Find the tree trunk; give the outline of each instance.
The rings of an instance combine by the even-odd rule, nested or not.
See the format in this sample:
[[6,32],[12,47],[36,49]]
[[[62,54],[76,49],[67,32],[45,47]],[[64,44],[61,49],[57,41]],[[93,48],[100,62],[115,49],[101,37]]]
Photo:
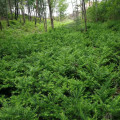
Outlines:
[[16,21],[18,19],[19,11],[18,2],[19,1],[15,0],[15,17]]
[[[20,24],[21,22],[21,16],[19,16]],[[19,15],[20,13],[20,8],[19,10]]]
[[83,0],[82,0],[81,5],[82,3],[82,20],[84,17],[84,9]]
[[25,24],[25,17],[23,8],[21,9],[23,20],[23,24]]
[[39,14],[39,23],[41,23],[41,14]]
[[43,8],[42,4],[43,5],[42,1],[39,1],[40,6],[39,9],[39,14],[38,12],[39,18],[39,23],[41,23],[42,19],[42,11],[43,13],[42,6]]
[[24,7],[22,1],[22,0],[21,1],[21,9],[23,20],[23,24],[25,24],[25,20]]
[[38,9],[38,0],[36,0],[36,11],[35,22],[35,26],[36,28],[37,21]]
[[28,10],[28,20],[31,21],[31,13],[30,9],[29,0],[27,0]]
[[45,32],[47,32],[47,21],[46,16],[46,12],[44,12],[44,24]]
[[17,0],[17,5],[16,12],[17,16],[16,14],[18,20],[19,10],[18,2]]
[[15,18],[17,21],[17,0],[15,0]]
[[71,1],[72,5],[73,15],[73,20],[74,18],[74,8],[72,0]]
[[44,27],[46,33],[47,31],[47,24],[46,11],[46,5],[43,1],[43,15]]
[[97,8],[97,0],[95,1],[96,13],[96,23],[98,21],[98,17]]
[[83,0],[84,13],[84,17],[85,25],[85,31],[87,31],[87,22],[86,11],[85,4],[85,0]]
[[76,19],[78,16],[78,7],[77,0],[76,1]]
[[12,21],[13,19],[13,15],[11,5],[11,1],[9,0],[8,3],[9,1],[9,5],[11,16]]
[[89,1],[89,8],[90,6],[90,0]]
[[53,21],[52,10],[51,2],[52,1],[48,0],[48,3],[50,15],[51,24],[52,30],[54,27],[54,22]]
[[2,24],[0,20],[0,28],[2,32]]
[[8,14],[7,1],[5,0],[6,10],[6,16],[7,26],[10,26],[9,21]]

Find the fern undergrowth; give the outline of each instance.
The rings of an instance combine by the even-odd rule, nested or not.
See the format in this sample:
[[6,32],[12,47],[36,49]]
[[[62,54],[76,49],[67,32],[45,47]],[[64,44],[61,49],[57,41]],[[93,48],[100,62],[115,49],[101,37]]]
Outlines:
[[53,30],[49,30],[49,32],[41,34],[37,33],[31,34],[30,33],[26,36],[24,35],[20,37],[13,37],[14,31],[8,29],[0,38],[0,120],[111,120],[120,120],[120,28],[118,23],[109,21],[105,23],[88,23],[88,30],[86,33],[81,30],[81,26],[76,26],[74,23],[56,28]]

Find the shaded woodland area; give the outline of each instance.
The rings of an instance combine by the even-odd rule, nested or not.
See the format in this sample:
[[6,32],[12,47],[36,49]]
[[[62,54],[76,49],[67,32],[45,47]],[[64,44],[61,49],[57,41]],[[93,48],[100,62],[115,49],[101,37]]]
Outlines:
[[[0,120],[120,120],[120,0],[0,0]],[[68,9],[70,5],[72,7]]]

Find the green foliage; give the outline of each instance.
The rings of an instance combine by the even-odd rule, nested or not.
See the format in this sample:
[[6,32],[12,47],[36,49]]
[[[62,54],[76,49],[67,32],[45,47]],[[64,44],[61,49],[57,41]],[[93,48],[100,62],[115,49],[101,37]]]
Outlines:
[[66,0],[59,0],[58,7],[58,8],[60,19],[63,19],[65,16],[65,12],[68,6],[68,3],[67,5]]
[[0,15],[1,17],[5,17],[6,15],[6,7],[5,0],[0,0]]
[[95,2],[92,7],[90,7],[87,11],[88,19],[94,21],[96,21],[96,17],[98,21],[105,21],[109,19],[110,20],[116,20],[120,19],[120,13],[119,15],[120,11],[120,1],[118,0],[106,0],[108,1],[103,1],[99,3],[97,3],[97,7]]
[[0,101],[0,119],[3,120],[68,120],[105,120],[109,119],[118,120],[120,119],[120,97],[119,93],[120,85],[120,31],[119,27],[120,25],[119,21],[110,21],[103,24],[99,23],[88,23],[89,28],[87,32],[83,33],[77,30],[81,30],[82,24],[76,28],[76,23],[71,24],[59,27],[42,34],[38,33],[33,33],[29,30],[25,32],[26,26],[31,28],[32,23],[27,23],[27,25],[23,26],[23,33],[20,29],[20,25],[16,26],[17,22],[11,22],[12,26],[8,29],[0,33]]

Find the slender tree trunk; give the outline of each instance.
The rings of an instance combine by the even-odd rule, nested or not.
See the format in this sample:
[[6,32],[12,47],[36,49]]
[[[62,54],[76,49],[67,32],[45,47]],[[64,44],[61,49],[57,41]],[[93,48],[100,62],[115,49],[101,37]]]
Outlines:
[[47,32],[47,23],[46,12],[44,12],[44,24],[45,32]]
[[34,23],[36,20],[36,15],[35,8],[33,8],[34,16]]
[[23,19],[23,23],[24,25],[26,21],[25,20],[24,8],[22,0],[21,1],[21,10]]
[[89,1],[89,8],[90,6],[90,0]]
[[[22,19],[21,21],[21,16],[19,16],[20,22],[21,23]],[[20,8],[19,10],[19,15],[20,13]]]
[[46,33],[47,31],[47,24],[46,11],[46,5],[43,1],[43,15],[44,27]]
[[19,16],[19,11],[18,0],[17,2],[16,6],[17,5],[16,12],[17,20]]
[[27,0],[28,12],[28,20],[31,21],[31,12],[30,7],[29,0]]
[[41,21],[41,17],[40,12],[40,8],[39,4],[40,6],[40,1],[38,0],[38,12],[39,24]]
[[30,16],[29,15],[30,11],[29,6],[29,0],[27,0],[27,4],[28,10],[28,19],[30,22]]
[[37,23],[37,21],[38,9],[38,0],[36,0],[36,10],[35,23],[35,27]]
[[17,21],[17,0],[15,0],[15,18]]
[[5,0],[6,10],[6,16],[7,26],[10,26],[9,21],[8,14],[7,1]]
[[85,4],[85,0],[83,0],[84,13],[84,17],[85,25],[85,31],[87,31],[87,22],[86,11]]
[[39,14],[39,23],[41,23],[41,14]]
[[11,15],[11,19],[13,20],[13,15],[12,11],[11,2],[12,1],[8,0],[9,4],[10,11]]
[[0,28],[2,32],[2,24],[0,20]]
[[72,5],[73,15],[73,20],[74,18],[74,9],[72,0],[71,1]]
[[43,12],[42,7],[42,1],[39,1],[40,6],[39,9],[39,23],[41,23],[42,17],[42,10]]
[[15,0],[15,19],[17,20],[18,19],[19,11],[18,0]]
[[82,2],[82,20],[84,17],[84,7],[83,0],[82,0],[81,4]]
[[96,13],[96,23],[98,20],[98,16],[97,9],[98,3],[97,5],[97,0],[95,1]]
[[54,24],[53,20],[52,11],[51,1],[49,0],[48,1],[49,10],[50,14],[51,24],[52,30],[54,28]]
[[23,20],[23,24],[25,24],[25,18],[24,9],[23,8],[21,9]]
[[31,12],[32,12],[31,7],[30,5],[30,14],[29,12],[30,16],[30,21],[32,21]]
[[76,19],[78,16],[78,7],[77,0],[76,1]]

